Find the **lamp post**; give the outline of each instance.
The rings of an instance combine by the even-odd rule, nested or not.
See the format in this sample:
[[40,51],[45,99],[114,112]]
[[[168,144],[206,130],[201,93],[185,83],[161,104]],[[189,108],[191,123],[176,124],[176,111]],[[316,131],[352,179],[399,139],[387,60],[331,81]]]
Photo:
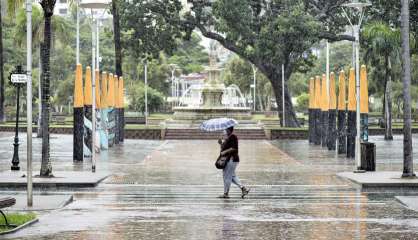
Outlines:
[[283,117],[283,127],[286,127],[286,123],[285,108],[285,79],[284,64],[282,64],[282,107],[283,115],[282,113]]
[[[98,35],[98,26],[94,25],[99,23],[94,19],[93,9],[99,10],[104,9],[110,4],[110,0],[81,0],[80,7],[92,10],[91,11],[92,19],[92,100],[93,98],[92,105],[92,162],[92,172],[95,172],[96,168],[95,148],[96,144],[95,142],[96,138],[96,132],[95,134],[96,126],[96,78],[95,74],[96,66],[96,56],[95,58],[97,43],[94,38]],[[96,34],[94,30],[94,29],[96,29]],[[98,61],[97,64],[98,67]]]
[[26,28],[27,36],[27,44],[26,42],[27,50],[27,62],[26,66],[27,70],[26,72],[27,76],[27,121],[27,206],[31,208],[33,204],[32,179],[32,0],[26,0],[26,6],[27,30]]
[[80,0],[76,0],[76,35],[76,65],[80,63],[79,52],[80,54]]
[[[175,94],[173,93],[175,92],[174,89],[174,85],[175,75],[174,77],[175,71],[176,71],[178,67],[177,64],[169,64],[169,65],[171,72],[171,96],[173,101],[174,97]],[[174,103],[172,101],[172,107],[174,107]]]
[[11,170],[16,171],[20,170],[19,163],[19,139],[18,134],[19,122],[20,100],[20,89],[22,86],[26,81],[25,73],[22,69],[22,66],[17,66],[15,71],[12,72],[10,76],[11,83],[16,87],[16,111],[15,130],[15,134],[13,146],[14,146],[14,150],[13,154]]
[[148,123],[148,81],[147,77],[148,78],[147,74],[148,74],[147,60],[145,60],[144,63],[144,70],[145,92],[145,124],[147,127]]
[[[360,45],[360,29],[365,13],[365,8],[372,5],[368,2],[361,2],[354,0],[352,2],[343,5],[343,10],[345,15],[353,29],[353,31],[355,38],[355,60],[356,82],[356,131],[355,152],[355,156],[356,168],[354,172],[358,173],[365,172],[364,170],[361,170],[361,159],[360,136],[361,132],[360,123],[360,61],[359,57]],[[353,24],[350,18],[344,9],[344,7],[353,9],[359,13],[358,15],[359,17],[357,24]]]
[[258,70],[255,66],[256,65],[252,64],[253,76],[253,85],[254,87],[253,92],[254,90],[253,97],[253,110],[255,113],[256,109],[256,74]]

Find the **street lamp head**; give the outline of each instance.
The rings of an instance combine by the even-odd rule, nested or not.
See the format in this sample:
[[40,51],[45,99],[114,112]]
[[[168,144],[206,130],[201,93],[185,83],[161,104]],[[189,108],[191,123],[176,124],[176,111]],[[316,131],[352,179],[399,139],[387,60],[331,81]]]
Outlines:
[[[350,24],[350,25],[354,27],[354,25],[360,26],[362,23],[364,16],[365,12],[365,8],[370,6],[372,5],[371,3],[367,1],[361,2],[357,0],[353,0],[349,3],[345,4],[342,5],[344,14],[345,16],[348,20]],[[358,11],[357,17],[358,15],[359,19],[359,20],[357,24],[354,23],[356,22],[352,22],[350,18],[344,9],[345,8],[350,8]]]
[[80,7],[90,9],[105,9],[111,2],[111,0],[81,0],[80,5]]
[[367,1],[365,2],[361,2],[354,0],[349,3],[345,4],[342,5],[342,6],[350,8],[354,8],[361,11],[365,8],[370,6],[372,5],[371,3]]

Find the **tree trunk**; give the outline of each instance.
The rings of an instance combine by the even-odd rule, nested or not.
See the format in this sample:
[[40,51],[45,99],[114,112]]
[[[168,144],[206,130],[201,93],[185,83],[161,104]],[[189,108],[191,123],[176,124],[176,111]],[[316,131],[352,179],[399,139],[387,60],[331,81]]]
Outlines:
[[42,103],[42,160],[41,165],[40,176],[44,177],[48,177],[52,175],[52,166],[50,160],[50,140],[49,125],[50,103],[50,59],[51,37],[51,23],[52,13],[51,15],[44,13],[45,22],[44,33],[44,41],[41,46],[42,52]]
[[259,90],[258,92],[258,96],[259,108],[261,112],[264,112],[265,107],[264,109],[263,97],[262,99],[261,94]]
[[413,169],[413,159],[412,144],[411,121],[411,97],[410,93],[411,81],[411,71],[410,52],[409,29],[409,0],[401,0],[402,7],[401,8],[401,28],[402,50],[402,73],[403,89],[404,111],[404,129],[403,152],[403,172],[402,177],[411,177],[415,176]]
[[[112,7],[113,21],[114,33],[115,55],[115,67],[116,73],[119,77],[123,77],[122,62],[122,50],[120,32],[120,22],[118,2],[120,0],[112,0]],[[117,130],[115,131],[118,133],[116,137],[116,142],[123,142],[124,140],[124,122],[125,124],[124,116],[123,105],[121,109],[117,109],[116,114],[116,120],[117,118],[116,126]]]
[[42,92],[42,83],[40,74],[42,71],[42,66],[41,62],[42,60],[41,47],[39,47],[39,60],[38,67],[39,71],[38,84],[38,122],[37,134],[37,138],[42,138],[42,113],[42,102],[41,104],[42,95],[41,90]]
[[391,76],[392,72],[391,67],[391,61],[389,57],[390,56],[387,56],[385,62],[386,60],[386,79],[385,90],[384,105],[385,113],[384,111],[385,127],[385,140],[393,140],[392,127],[392,101],[391,95],[392,89],[392,81]]
[[[279,114],[281,117],[281,126],[286,127],[300,127],[299,123],[298,123],[291,99],[291,96],[288,90],[287,84],[287,80],[290,78],[290,74],[285,74],[285,113],[283,113],[282,106],[283,106],[282,95],[282,89],[281,70],[278,71],[280,72],[269,72],[264,74],[271,80],[269,81],[271,81],[276,100],[278,106],[278,110]],[[283,114],[285,114],[285,125],[283,125]]]
[[5,90],[4,73],[4,69],[3,64],[4,66],[3,53],[3,37],[2,20],[1,9],[2,11],[1,0],[0,2],[0,122],[4,122],[5,120],[5,111],[4,107],[5,97]]
[[121,45],[120,28],[120,23],[119,10],[117,5],[119,0],[112,0],[112,8],[113,20],[114,34],[115,54],[115,67],[116,73],[119,77],[123,76],[122,65],[122,49]]

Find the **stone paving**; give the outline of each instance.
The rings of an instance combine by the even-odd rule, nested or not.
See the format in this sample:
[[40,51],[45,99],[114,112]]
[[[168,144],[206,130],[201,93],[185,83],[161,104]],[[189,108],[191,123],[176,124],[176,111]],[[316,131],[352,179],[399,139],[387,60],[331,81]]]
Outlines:
[[[225,200],[215,198],[222,193],[222,174],[213,165],[219,151],[216,141],[148,141],[128,140],[124,144],[102,154],[97,166],[99,171],[107,171],[112,175],[96,188],[38,191],[45,194],[74,194],[74,202],[61,210],[40,213],[40,222],[6,238],[13,239],[418,239],[418,214],[399,203],[390,192],[381,193],[375,192],[363,193],[349,182],[338,177],[336,173],[353,169],[353,160],[344,158],[316,146],[309,146],[307,141],[240,141],[241,162],[237,172],[243,182],[251,187],[251,192],[247,199],[240,199],[238,189],[232,188],[231,199]],[[74,166],[71,159],[71,136],[55,136],[52,141],[53,170],[89,171],[90,162]],[[378,170],[396,170],[401,169],[401,146],[402,140],[397,136],[393,142],[388,143],[372,137],[378,146]],[[7,170],[10,164],[12,135],[2,134],[0,138],[0,169]],[[35,151],[39,151],[39,139],[34,139]],[[26,165],[22,148],[22,166]],[[38,169],[40,163],[36,163],[34,169]]]

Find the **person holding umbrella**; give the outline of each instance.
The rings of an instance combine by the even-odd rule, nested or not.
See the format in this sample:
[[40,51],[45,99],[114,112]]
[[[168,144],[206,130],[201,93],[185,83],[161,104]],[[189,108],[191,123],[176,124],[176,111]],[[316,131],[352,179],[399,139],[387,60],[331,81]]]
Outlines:
[[207,131],[215,131],[224,130],[226,137],[225,139],[219,139],[218,142],[221,147],[221,157],[226,157],[227,161],[226,165],[223,169],[224,193],[220,198],[229,198],[229,191],[232,182],[240,188],[242,192],[241,197],[244,198],[249,192],[251,190],[243,185],[238,177],[235,172],[240,160],[238,152],[238,137],[234,133],[234,126],[238,124],[236,120],[232,119],[221,118],[219,119],[213,119],[205,122],[201,125],[201,129]]

